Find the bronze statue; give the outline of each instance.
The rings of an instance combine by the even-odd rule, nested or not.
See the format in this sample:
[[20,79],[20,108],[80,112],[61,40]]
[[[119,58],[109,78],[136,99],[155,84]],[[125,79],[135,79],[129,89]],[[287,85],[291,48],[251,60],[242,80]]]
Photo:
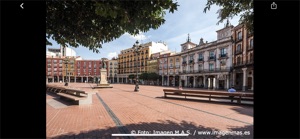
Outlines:
[[102,68],[106,69],[106,64],[104,60],[102,60]]

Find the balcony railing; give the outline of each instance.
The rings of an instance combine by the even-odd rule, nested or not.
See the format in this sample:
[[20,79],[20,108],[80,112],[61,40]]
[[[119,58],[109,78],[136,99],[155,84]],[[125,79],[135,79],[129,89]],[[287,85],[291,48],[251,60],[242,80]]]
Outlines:
[[182,62],[183,66],[184,65],[188,63],[185,61]]
[[181,67],[178,65],[175,66],[177,70],[179,68]]
[[235,52],[236,56],[237,54],[241,54],[242,52],[242,50],[236,50]]
[[219,59],[224,58],[228,58],[228,54],[227,53],[225,54],[219,54]]
[[214,56],[208,56],[208,60],[211,61],[215,61],[216,59],[216,57]]
[[229,71],[233,68],[221,68],[223,69],[219,68],[214,68],[212,69],[205,69],[197,70],[183,71],[178,73],[183,74],[193,74],[202,73],[217,72],[231,72]]
[[198,59],[198,62],[203,62],[203,57],[202,57]]
[[194,64],[194,60],[189,60],[189,64]]

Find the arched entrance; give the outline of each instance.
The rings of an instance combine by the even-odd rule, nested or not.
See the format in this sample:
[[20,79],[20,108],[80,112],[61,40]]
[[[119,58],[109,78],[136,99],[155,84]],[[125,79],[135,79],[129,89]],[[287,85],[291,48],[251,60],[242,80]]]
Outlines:
[[196,84],[197,82],[196,87],[203,88],[204,88],[203,77],[202,76],[198,76],[196,79]]
[[192,88],[194,83],[194,77],[192,76],[189,77],[188,87]]
[[179,76],[177,76],[179,75],[175,76],[175,86],[179,86]]
[[174,82],[175,84],[174,80],[175,82],[174,76],[169,76],[169,86],[174,86]]

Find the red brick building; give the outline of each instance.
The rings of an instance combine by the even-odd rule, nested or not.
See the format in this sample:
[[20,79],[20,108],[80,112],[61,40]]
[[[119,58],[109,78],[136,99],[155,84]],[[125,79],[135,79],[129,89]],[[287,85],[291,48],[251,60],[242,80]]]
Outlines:
[[[64,82],[67,80],[72,83],[73,82],[77,82],[75,83],[82,82],[88,82],[95,83],[96,81],[100,76],[100,70],[102,67],[102,60],[75,60],[79,58],[80,57],[47,57],[46,60],[46,82]],[[107,76],[108,74],[108,61],[104,61],[106,62]],[[65,61],[67,60],[68,62]]]

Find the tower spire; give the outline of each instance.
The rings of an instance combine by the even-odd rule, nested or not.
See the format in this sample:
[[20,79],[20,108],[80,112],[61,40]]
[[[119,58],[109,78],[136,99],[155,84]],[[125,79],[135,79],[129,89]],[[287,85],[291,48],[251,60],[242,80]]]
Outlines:
[[188,37],[187,42],[191,42],[191,40],[188,32]]

